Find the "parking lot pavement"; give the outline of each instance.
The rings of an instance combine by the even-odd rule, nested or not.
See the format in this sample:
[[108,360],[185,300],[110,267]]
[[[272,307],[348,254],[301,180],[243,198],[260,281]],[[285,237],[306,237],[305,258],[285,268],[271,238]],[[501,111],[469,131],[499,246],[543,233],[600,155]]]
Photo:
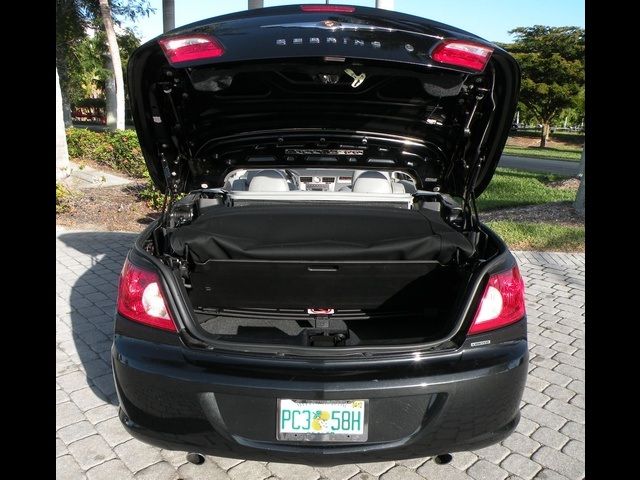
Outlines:
[[522,403],[522,420],[514,433],[500,444],[472,452],[455,453],[449,465],[437,465],[429,458],[322,468],[211,457],[200,467],[187,463],[183,452],[173,452],[152,447],[131,438],[122,428],[117,417],[117,404],[109,358],[117,281],[124,257],[136,235],[131,233],[59,231],[57,236],[56,379],[56,436],[57,478],[68,480],[87,478],[117,480],[132,478],[160,480],[221,479],[359,479],[427,479],[431,480],[494,479],[584,479],[584,255],[534,252],[516,252],[526,283],[530,350],[530,372]]

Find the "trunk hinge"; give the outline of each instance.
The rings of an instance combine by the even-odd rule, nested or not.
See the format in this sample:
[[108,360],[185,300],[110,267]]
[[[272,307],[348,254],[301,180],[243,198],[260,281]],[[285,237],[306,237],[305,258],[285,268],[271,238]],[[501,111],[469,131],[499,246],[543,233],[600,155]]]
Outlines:
[[[190,147],[190,143],[184,132],[184,123],[175,104],[173,97],[173,84],[162,84],[160,86],[170,106],[170,110],[174,118],[173,131],[170,135],[177,152],[173,165],[171,166],[164,153],[161,152],[160,157],[167,188],[166,196],[174,196],[178,194],[184,186],[186,180],[183,176],[185,172],[185,165],[189,165],[189,161],[193,156]],[[160,148],[166,148],[164,141]]]
[[479,105],[488,90],[483,88],[478,87],[474,103],[463,130],[463,135],[467,139],[462,158],[463,162],[463,166],[468,172],[466,176],[463,188],[463,231],[467,231],[472,232],[477,230],[477,226],[479,222],[475,200],[475,185],[484,157],[480,157],[480,151],[481,141],[472,156],[472,161],[468,163],[469,150],[471,143],[471,124],[476,114]]
[[[467,139],[466,145],[464,150],[463,159],[464,167],[468,172],[465,178],[463,193],[462,217],[463,221],[462,230],[464,232],[476,251],[481,239],[480,222],[477,207],[475,190],[478,178],[487,156],[482,154],[482,148],[484,144],[487,133],[492,122],[495,111],[494,89],[495,87],[495,75],[492,75],[492,84],[490,89],[477,87],[474,104],[464,128],[464,135]],[[472,141],[471,123],[477,112],[479,105],[485,98],[488,93],[491,105],[482,135],[474,142],[476,146],[473,152],[469,151]],[[471,157],[470,161],[466,160]]]
[[167,194],[171,193],[175,194],[178,192],[179,180],[176,172],[174,171],[172,172],[170,168],[164,152],[159,152],[160,160],[165,180],[166,188],[166,192]]
[[[479,217],[477,209],[475,189],[478,178],[487,156],[482,155],[482,148],[484,144],[487,133],[492,122],[496,107],[494,98],[495,80],[495,75],[492,71],[492,80],[491,89],[483,88],[478,86],[474,104],[464,129],[464,135],[469,139],[464,152],[465,166],[468,170],[463,191],[463,230],[469,232],[470,239],[475,246],[477,242],[479,229]],[[479,105],[485,98],[488,93],[491,105],[488,119],[483,132],[477,142],[477,146],[473,152],[468,152],[471,141],[471,131],[470,126]],[[471,153],[471,162],[466,162],[469,153]]]

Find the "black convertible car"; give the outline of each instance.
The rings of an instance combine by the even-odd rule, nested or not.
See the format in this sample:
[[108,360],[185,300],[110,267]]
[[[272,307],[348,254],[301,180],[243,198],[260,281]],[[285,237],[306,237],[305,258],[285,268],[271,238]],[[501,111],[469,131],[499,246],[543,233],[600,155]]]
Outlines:
[[518,64],[504,50],[460,29],[406,14],[346,5],[304,5],[258,9],[212,18],[171,31],[141,46],[129,61],[128,86],[137,133],[152,181],[167,195],[163,214],[141,234],[128,255],[120,280],[112,358],[122,422],[133,436],[162,448],[262,460],[332,464],[437,455],[483,447],[503,440],[517,425],[528,360],[523,282],[514,258],[500,238],[478,220],[475,201],[491,180],[512,124],[520,80]]

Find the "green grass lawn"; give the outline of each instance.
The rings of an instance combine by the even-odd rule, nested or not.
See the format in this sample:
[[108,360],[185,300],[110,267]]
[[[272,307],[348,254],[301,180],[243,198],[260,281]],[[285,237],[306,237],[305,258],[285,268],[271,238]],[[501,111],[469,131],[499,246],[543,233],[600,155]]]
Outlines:
[[482,193],[477,202],[479,211],[527,205],[534,205],[560,201],[571,201],[575,199],[576,193],[570,190],[563,190],[552,188],[546,185],[549,181],[565,178],[557,175],[528,172],[512,169],[498,168],[487,189]]
[[568,147],[552,148],[529,147],[513,146],[504,146],[503,155],[509,155],[529,157],[554,159],[561,160],[574,161],[579,162],[581,157],[581,149]]
[[492,229],[508,244],[511,249],[518,250],[566,251],[584,251],[585,239],[585,231],[583,226],[567,226],[544,223],[527,223],[508,221],[491,221],[486,224]]

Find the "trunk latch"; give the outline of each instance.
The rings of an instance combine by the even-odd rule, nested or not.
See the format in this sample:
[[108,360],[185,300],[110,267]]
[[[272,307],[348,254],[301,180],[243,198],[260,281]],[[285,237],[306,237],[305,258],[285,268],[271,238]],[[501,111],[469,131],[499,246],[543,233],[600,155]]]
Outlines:
[[322,333],[312,334],[308,336],[309,341],[309,345],[315,347],[330,347],[343,346],[345,341],[347,337],[344,333],[340,332],[336,333]]
[[348,68],[344,70],[346,74],[353,78],[353,82],[351,83],[351,87],[356,88],[363,83],[366,78],[366,74],[365,73],[357,74],[351,69]]

